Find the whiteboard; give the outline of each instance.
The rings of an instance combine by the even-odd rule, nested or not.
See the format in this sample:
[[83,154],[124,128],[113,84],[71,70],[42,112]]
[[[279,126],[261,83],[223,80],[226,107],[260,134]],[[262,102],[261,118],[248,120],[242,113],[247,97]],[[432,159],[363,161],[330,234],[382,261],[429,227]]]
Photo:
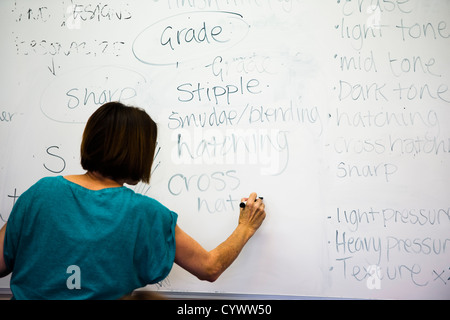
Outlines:
[[[78,158],[81,135],[88,117],[103,103],[114,100],[143,108],[158,122],[160,133],[150,185],[140,184],[132,189],[155,198],[179,214],[179,226],[209,250],[223,242],[236,226],[240,199],[254,191],[264,198],[268,218],[231,267],[214,283],[202,282],[175,265],[167,279],[149,289],[170,292],[397,299],[450,298],[450,1],[393,0],[373,1],[254,0],[244,1],[204,0],[129,1],[3,0],[0,5],[1,60],[0,145],[0,225],[4,224],[17,197],[41,177],[82,173]],[[2,279],[1,286],[8,288],[8,279]]]

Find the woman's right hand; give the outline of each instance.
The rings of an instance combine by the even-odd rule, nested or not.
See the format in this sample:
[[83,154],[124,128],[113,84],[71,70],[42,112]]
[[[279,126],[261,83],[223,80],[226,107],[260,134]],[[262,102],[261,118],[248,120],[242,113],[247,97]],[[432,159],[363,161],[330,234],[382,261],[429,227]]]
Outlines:
[[240,202],[246,202],[244,209],[241,206],[240,211],[239,224],[247,227],[254,232],[260,227],[266,216],[265,207],[262,198],[258,198],[256,193],[251,193],[248,198],[242,198]]

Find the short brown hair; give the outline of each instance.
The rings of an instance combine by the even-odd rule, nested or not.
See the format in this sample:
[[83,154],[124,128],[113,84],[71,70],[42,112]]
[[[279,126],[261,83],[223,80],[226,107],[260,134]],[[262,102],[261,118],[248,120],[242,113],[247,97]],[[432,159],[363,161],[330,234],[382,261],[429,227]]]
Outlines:
[[141,181],[149,183],[151,170],[156,146],[157,132],[157,128],[156,124],[144,110],[139,108],[127,106],[119,102],[109,102],[98,108],[89,118],[84,131],[81,146],[81,164],[84,169],[91,172],[96,171],[104,176],[115,180],[120,179],[131,180],[137,182]]

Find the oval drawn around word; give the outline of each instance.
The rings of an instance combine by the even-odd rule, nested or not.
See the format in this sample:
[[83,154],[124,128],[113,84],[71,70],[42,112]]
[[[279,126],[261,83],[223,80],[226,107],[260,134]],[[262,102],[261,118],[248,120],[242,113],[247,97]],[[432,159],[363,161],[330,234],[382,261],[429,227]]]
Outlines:
[[245,39],[249,31],[250,25],[244,21],[242,15],[233,12],[217,11],[206,11],[202,12],[193,12],[178,14],[161,20],[145,28],[136,38],[133,43],[132,50],[136,59],[143,63],[153,65],[171,65],[187,61],[205,56],[209,54],[215,54],[233,47]]
[[95,67],[86,67],[74,70],[60,76],[51,83],[43,92],[40,103],[41,110],[46,117],[56,122],[69,123],[85,123],[91,114],[99,107],[105,103],[113,101],[120,101],[126,104],[132,103],[136,100],[139,93],[143,92],[146,81],[145,77],[136,71],[127,68],[115,66],[97,66]]

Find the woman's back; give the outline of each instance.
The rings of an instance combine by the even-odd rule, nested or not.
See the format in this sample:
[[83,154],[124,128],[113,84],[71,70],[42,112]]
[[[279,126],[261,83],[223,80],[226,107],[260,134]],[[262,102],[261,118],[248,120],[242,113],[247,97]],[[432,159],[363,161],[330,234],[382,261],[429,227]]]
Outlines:
[[153,199],[138,194],[126,187],[107,188],[99,190],[89,190],[60,176],[42,179],[21,196],[9,218],[5,241],[4,253],[6,262],[10,269],[14,269],[10,286],[15,298],[22,299],[116,299],[138,287],[157,282],[165,278],[171,269],[175,255],[175,244],[174,233],[177,215]]

